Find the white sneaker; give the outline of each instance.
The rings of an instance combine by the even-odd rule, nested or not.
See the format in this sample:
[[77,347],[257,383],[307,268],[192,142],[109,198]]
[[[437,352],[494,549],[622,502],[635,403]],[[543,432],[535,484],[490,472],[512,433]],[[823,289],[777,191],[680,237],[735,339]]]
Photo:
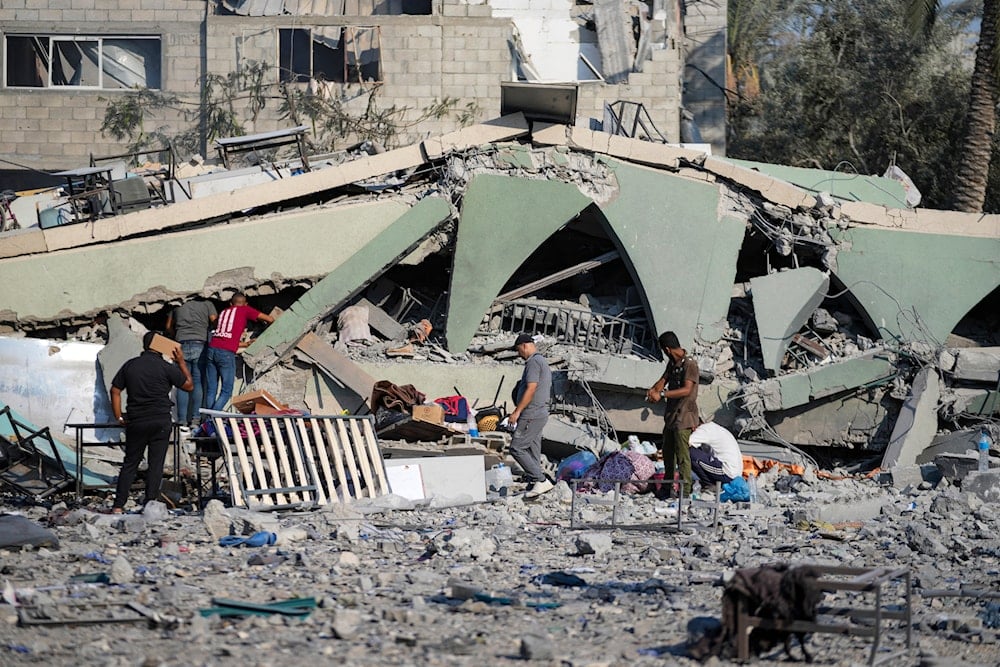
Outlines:
[[555,485],[547,479],[543,479],[542,481],[535,482],[529,490],[525,494],[525,499],[534,499],[550,491],[555,488]]

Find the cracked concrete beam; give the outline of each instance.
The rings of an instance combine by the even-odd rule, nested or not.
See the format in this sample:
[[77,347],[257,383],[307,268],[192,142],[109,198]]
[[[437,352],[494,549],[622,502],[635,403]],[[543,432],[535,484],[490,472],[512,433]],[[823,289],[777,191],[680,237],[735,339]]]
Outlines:
[[43,253],[49,251],[43,230],[37,229],[25,229],[5,233],[0,244],[0,259],[8,257],[38,253]]
[[355,160],[336,166],[233,191],[99,220],[94,223],[60,226],[45,231],[47,243],[50,250],[110,241],[138,234],[226,216],[258,206],[266,206],[336,188],[370,177],[420,165],[425,161],[420,146],[411,146]]
[[557,146],[564,145],[577,149],[601,153],[627,160],[670,169],[677,169],[682,161],[692,162],[704,158],[704,153],[699,151],[600,132],[578,127],[554,124],[534,123],[532,129],[532,140],[535,144],[545,146]]
[[702,166],[707,170],[712,173],[735,182],[757,192],[766,199],[774,203],[784,205],[794,210],[798,208],[810,209],[816,205],[816,198],[804,190],[788,182],[753,169],[741,166],[720,158],[710,156],[704,159]]
[[788,410],[838,393],[882,382],[895,376],[896,370],[893,362],[874,353],[870,353],[864,356],[847,359],[795,373],[787,374],[751,385],[752,390],[747,394],[761,396],[764,402],[764,409],[768,411]]
[[581,210],[592,202],[574,185],[556,181],[525,179],[494,175],[476,175],[470,182],[464,195],[458,228],[448,300],[448,316],[446,335],[448,351],[458,354],[468,347],[485,313],[504,285],[519,267],[545,240],[575,217]]
[[824,299],[829,287],[829,276],[811,266],[773,273],[766,276],[751,278],[750,285],[764,366],[770,371],[778,371],[788,345],[794,333],[798,331]]
[[[90,247],[0,260],[0,285],[31,285],[31,289],[4,289],[1,302],[20,319],[57,320],[64,314],[91,315],[112,308],[130,308],[152,302],[202,293],[221,272],[232,269],[235,263],[252,268],[240,273],[241,281],[251,276],[260,282],[323,276],[342,263],[408,210],[403,202],[382,200],[373,202],[320,209],[306,209],[232,225],[222,225]],[[248,283],[242,282],[228,287],[244,287]]]
[[911,341],[923,341],[934,344],[946,337],[969,310],[1000,285],[1000,237],[991,239],[901,231],[875,227],[855,227],[848,230],[830,229],[831,237],[840,243],[834,273],[853,294],[880,336]]
[[[340,260],[328,274],[295,302],[243,352],[243,359],[260,373],[274,364],[324,317],[339,308],[368,284],[406,255],[440,224],[451,217],[450,201],[439,197],[429,197],[422,200],[382,229],[363,244],[344,245],[329,242],[337,237],[336,233],[328,236],[325,242],[303,247],[340,248]],[[361,218],[354,218],[353,227],[366,227],[368,223],[358,224]]]
[[466,127],[456,131],[423,141],[421,145],[424,155],[429,159],[438,159],[448,152],[461,151],[476,146],[494,142],[510,140],[527,134],[529,130],[528,124],[522,112],[518,112],[500,118],[483,123]]
[[930,446],[937,432],[938,422],[938,402],[940,398],[940,384],[936,369],[927,367],[918,372],[912,383],[910,394],[904,402],[895,424],[881,463],[882,470],[888,470],[896,466],[907,466],[916,464],[917,458],[923,450]]
[[718,340],[723,334],[736,272],[736,262],[746,229],[745,221],[719,212],[720,191],[718,186],[690,180],[660,171],[607,159],[619,182],[620,196],[601,208],[609,224],[610,233],[619,245],[619,251],[647,305],[655,332],[674,330],[683,344],[689,347],[696,337],[708,342]]
[[956,358],[952,373],[955,379],[990,383],[996,385],[1000,379],[1000,347],[987,347],[983,348],[960,348],[952,351]]
[[789,183],[813,194],[825,192],[842,201],[862,201],[894,208],[905,207],[906,192],[901,182],[885,177],[838,173],[827,170],[790,166],[729,158],[724,158],[739,167],[743,167],[760,172]]

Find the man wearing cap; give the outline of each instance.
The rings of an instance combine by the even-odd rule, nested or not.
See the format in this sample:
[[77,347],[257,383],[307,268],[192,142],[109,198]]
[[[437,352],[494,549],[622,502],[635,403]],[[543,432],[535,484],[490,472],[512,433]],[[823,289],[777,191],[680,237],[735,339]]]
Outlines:
[[525,477],[530,485],[525,495],[525,499],[534,499],[555,488],[553,483],[546,478],[541,468],[541,439],[543,429],[547,421],[551,390],[551,371],[544,357],[538,352],[533,337],[527,334],[521,334],[515,339],[514,348],[520,357],[526,361],[518,387],[515,408],[508,418],[508,422],[514,429],[510,446],[511,455],[524,471]]
[[675,467],[679,470],[685,496],[690,497],[692,490],[692,472],[689,442],[693,430],[698,427],[700,421],[697,403],[697,392],[699,373],[697,362],[686,354],[674,332],[670,331],[662,333],[658,340],[667,362],[665,372],[647,392],[647,400],[654,403],[663,400],[665,404],[662,449],[665,480],[673,480]]

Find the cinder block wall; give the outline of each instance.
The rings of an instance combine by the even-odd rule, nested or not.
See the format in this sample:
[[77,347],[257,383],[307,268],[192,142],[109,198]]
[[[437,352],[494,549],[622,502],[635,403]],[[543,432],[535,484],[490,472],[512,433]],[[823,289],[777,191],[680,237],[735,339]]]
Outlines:
[[[154,3],[137,0],[1,0],[0,5],[0,34],[75,35],[157,35],[161,37],[163,89],[174,92],[197,92],[201,72],[198,47],[205,8],[205,3],[185,0],[164,0]],[[109,100],[124,93],[117,90],[73,90],[50,88],[2,88],[0,92],[0,156],[39,169],[63,169],[87,164],[91,151],[98,155],[122,152],[123,144],[99,132]],[[178,114],[152,119],[147,125],[150,129],[174,122]],[[162,8],[149,9],[154,4]]]
[[683,73],[684,85],[683,105],[694,115],[704,141],[712,144],[714,155],[726,155],[726,102],[722,89],[726,83],[726,52],[727,0],[689,0],[685,5],[685,62],[695,66],[686,68]]
[[[235,70],[241,58],[271,63],[276,83],[279,28],[331,25],[380,26],[383,82],[377,94],[379,108],[406,107],[397,146],[458,128],[458,113],[472,103],[476,122],[499,116],[501,82],[514,79],[509,42],[513,31],[509,19],[493,18],[488,3],[470,4],[461,0],[441,0],[432,16],[300,17],[243,17],[206,14],[206,3],[192,0],[158,0],[159,9],[147,9],[151,3],[138,0],[68,0],[69,9],[52,9],[50,0],[3,0],[0,10],[0,31],[4,34],[159,35],[162,41],[162,90],[182,100],[177,110],[158,110],[144,121],[147,132],[162,127],[167,134],[192,126],[182,113],[197,109],[200,81],[205,71],[222,75]],[[109,101],[126,93],[118,90],[17,89],[0,89],[0,155],[38,169],[62,169],[85,165],[91,152],[100,156],[124,151],[126,143],[101,134],[100,127]],[[622,99],[644,102],[658,128],[673,142],[679,139],[680,49],[657,50],[643,73],[634,73],[624,84],[580,83],[578,123],[589,126],[589,118],[602,119],[604,103]],[[271,98],[254,123],[247,123],[246,132],[263,132],[291,125],[291,121],[280,118],[277,89],[271,89]],[[446,97],[458,99],[454,114],[413,124],[425,108]],[[361,85],[352,83],[343,89],[352,100],[347,107],[359,113],[368,100]]]

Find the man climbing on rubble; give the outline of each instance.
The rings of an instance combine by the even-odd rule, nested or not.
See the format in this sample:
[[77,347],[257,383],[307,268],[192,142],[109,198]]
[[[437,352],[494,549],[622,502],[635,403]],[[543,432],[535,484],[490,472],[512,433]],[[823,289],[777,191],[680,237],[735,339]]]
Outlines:
[[191,392],[178,391],[176,396],[177,414],[177,421],[182,424],[182,431],[189,430],[192,423],[200,420],[198,411],[202,406],[207,360],[207,346],[212,327],[217,318],[217,309],[211,301],[204,299],[192,299],[174,309],[168,316],[166,323],[167,333],[181,344],[185,359],[192,376],[194,388]]
[[510,446],[510,453],[523,470],[526,478],[530,485],[525,494],[525,499],[535,499],[554,488],[554,484],[546,477],[541,468],[541,442],[543,429],[548,419],[548,410],[551,392],[551,371],[545,358],[538,352],[533,336],[521,333],[515,340],[514,348],[525,363],[521,379],[518,385],[515,408],[508,418],[508,424],[514,429]]
[[[143,455],[147,454],[148,469],[146,475],[145,502],[159,499],[165,460],[172,423],[171,414],[173,406],[169,393],[174,386],[185,392],[193,390],[193,380],[180,347],[175,348],[173,354],[174,364],[167,362],[160,353],[149,348],[156,333],[147,331],[143,339],[143,352],[123,365],[113,378],[110,393],[113,414],[118,423],[125,426],[125,458],[118,477],[112,513],[122,513]],[[127,411],[123,413],[121,393],[127,391]]]
[[692,491],[692,474],[689,442],[692,432],[699,424],[699,412],[697,404],[697,392],[699,373],[697,362],[686,354],[674,332],[668,331],[659,335],[659,344],[667,360],[667,366],[662,376],[647,392],[647,400],[654,403],[664,400],[664,425],[662,447],[665,480],[674,479],[675,467],[679,470],[684,496],[689,497]]
[[210,339],[207,358],[206,391],[203,406],[210,409],[220,411],[226,407],[232,395],[235,379],[236,357],[241,345],[241,338],[249,322],[260,321],[270,325],[275,319],[247,305],[247,300],[244,294],[238,292],[230,299],[230,306],[219,314],[215,328]]
[[725,485],[742,476],[743,468],[742,454],[736,439],[727,429],[713,422],[706,422],[697,427],[690,436],[690,455],[693,474],[699,479],[703,489],[713,487],[716,482]]

